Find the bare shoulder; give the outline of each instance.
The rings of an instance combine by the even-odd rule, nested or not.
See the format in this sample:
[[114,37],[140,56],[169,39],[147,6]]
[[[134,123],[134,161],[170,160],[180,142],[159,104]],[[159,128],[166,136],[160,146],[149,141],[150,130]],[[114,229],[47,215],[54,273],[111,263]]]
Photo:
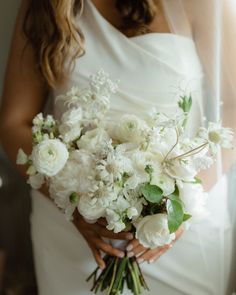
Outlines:
[[9,53],[3,88],[2,99],[2,105],[0,115],[1,125],[18,124],[23,120],[26,122],[31,122],[32,118],[41,110],[44,104],[48,88],[44,80],[38,70],[37,63],[35,59],[33,50],[29,43],[28,45],[23,30],[23,24],[28,5],[28,0],[22,0],[16,20]]

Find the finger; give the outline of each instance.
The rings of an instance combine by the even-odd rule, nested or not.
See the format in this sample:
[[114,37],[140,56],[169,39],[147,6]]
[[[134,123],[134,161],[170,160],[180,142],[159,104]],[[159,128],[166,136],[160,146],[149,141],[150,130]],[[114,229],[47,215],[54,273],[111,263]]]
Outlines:
[[165,253],[168,251],[168,248],[164,248],[164,249],[160,251],[156,254],[150,257],[148,261],[149,263],[153,263],[154,262],[158,259]]
[[99,226],[99,228],[97,232],[100,236],[112,239],[125,240],[132,240],[133,238],[133,234],[128,232],[125,232],[115,233],[111,231],[106,229],[106,228]]
[[98,266],[102,269],[104,269],[106,265],[105,264],[104,260],[102,258],[100,251],[98,249],[94,248],[91,247],[92,253]]
[[144,262],[145,261],[149,261],[147,262],[151,261],[154,256],[158,256],[159,253],[160,255],[165,248],[165,245],[164,247],[160,247],[153,249],[151,249],[147,251],[143,254],[139,256],[138,261],[140,263]]
[[105,218],[101,218],[97,220],[97,224],[102,225],[100,226],[106,227],[107,226],[107,222]]
[[139,241],[137,239],[133,239],[127,246],[126,249],[127,251],[131,251],[136,247],[139,245]]
[[98,238],[96,239],[94,239],[95,244],[97,249],[99,249],[106,253],[110,255],[115,256],[122,258],[125,256],[125,253],[122,251],[118,249],[114,248],[110,245],[103,241],[102,239]]
[[147,248],[146,248],[140,244],[138,244],[134,249],[127,253],[129,254],[126,256],[131,257],[135,256],[137,257],[144,253],[146,250],[147,252]]

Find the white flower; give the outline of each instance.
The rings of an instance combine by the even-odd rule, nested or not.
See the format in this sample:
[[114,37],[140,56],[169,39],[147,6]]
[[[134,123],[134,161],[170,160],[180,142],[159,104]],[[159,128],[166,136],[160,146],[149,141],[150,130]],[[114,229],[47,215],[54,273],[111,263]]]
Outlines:
[[108,143],[110,142],[110,138],[106,131],[104,129],[100,128],[96,128],[96,129],[89,131],[86,132],[77,142],[77,146],[81,149],[87,150],[88,151],[92,153],[99,153],[106,150],[109,145]]
[[56,139],[48,139],[50,140],[45,140],[40,143],[33,148],[32,155],[32,159],[34,166],[38,172],[45,175],[50,177],[55,175],[62,170],[66,163],[68,159],[69,154],[67,149],[65,145],[60,140]]
[[191,215],[192,217],[191,221],[198,221],[206,217],[208,214],[206,203],[207,201],[207,195],[203,190],[202,184],[184,183],[183,181],[182,185],[178,185],[179,191],[179,195],[184,204],[184,208],[186,213]]
[[33,120],[33,125],[42,125],[44,121],[43,115],[44,114],[41,113],[37,114]]
[[31,175],[29,178],[27,182],[29,184],[30,184],[33,189],[40,189],[44,183],[45,181],[43,175],[38,173],[39,174]]
[[18,151],[16,163],[18,164],[16,165],[23,165],[27,164],[28,161],[28,157],[21,148],[18,150]]
[[170,234],[168,227],[167,215],[165,214],[154,214],[156,215],[147,216],[143,218],[135,225],[136,227],[136,237],[143,246],[151,249],[169,244],[175,239],[175,235],[174,233]]
[[78,208],[79,213],[87,220],[96,222],[96,220],[102,217],[105,217],[105,212],[106,214],[105,208],[102,203],[98,198],[89,198],[88,195],[84,195],[82,196],[81,196],[79,201]]
[[81,108],[73,108],[71,109],[70,109],[64,113],[61,119],[61,123],[59,126],[59,131],[63,139],[66,143],[73,141],[79,138],[81,134],[82,126],[83,113]]
[[138,210],[136,209],[138,208],[132,207],[131,207],[127,209],[127,217],[130,219],[132,219],[138,216],[139,214]]
[[113,230],[116,233],[118,233],[125,229],[126,227],[125,223],[122,220],[121,216],[114,210],[107,208],[106,211],[106,219],[108,224],[106,228],[109,230]]
[[202,128],[199,129],[198,136],[209,141],[210,143],[211,144],[218,145],[224,148],[225,148],[229,149],[233,147],[233,141],[234,135],[232,129],[228,128],[225,128],[221,126],[221,123],[216,123],[210,122],[208,126],[208,129]]
[[145,121],[141,119],[134,115],[133,115],[126,114],[121,117],[120,121],[117,126],[115,126],[114,134],[114,138],[122,142],[131,142],[140,143],[144,141],[147,134],[148,128],[148,127]]
[[158,186],[163,191],[163,195],[166,196],[170,195],[171,194],[175,191],[175,180],[167,175],[163,173],[161,174],[154,174],[152,177],[150,184]]
[[168,161],[164,163],[164,169],[167,174],[172,177],[177,179],[182,180],[188,181],[193,179],[197,174],[197,171],[195,166],[194,163],[191,158],[188,158],[184,159],[177,159]]

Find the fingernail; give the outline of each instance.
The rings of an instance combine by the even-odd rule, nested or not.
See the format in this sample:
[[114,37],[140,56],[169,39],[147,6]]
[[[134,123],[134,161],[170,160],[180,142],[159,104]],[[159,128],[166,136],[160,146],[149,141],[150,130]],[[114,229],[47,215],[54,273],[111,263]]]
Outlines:
[[124,252],[120,253],[117,255],[121,258],[122,258],[126,255],[123,253]]
[[101,270],[104,270],[105,268],[106,267],[101,265],[99,266]]
[[126,249],[127,251],[131,251],[133,249],[133,245],[128,245]]
[[140,258],[136,261],[140,264],[143,263],[144,259]]
[[134,238],[133,235],[134,234],[127,234],[127,236],[126,236],[128,240],[132,240]]
[[134,253],[132,252],[130,252],[126,255],[129,257],[133,257],[134,255]]
[[149,261],[150,264],[154,262],[154,260],[152,259],[150,260]]

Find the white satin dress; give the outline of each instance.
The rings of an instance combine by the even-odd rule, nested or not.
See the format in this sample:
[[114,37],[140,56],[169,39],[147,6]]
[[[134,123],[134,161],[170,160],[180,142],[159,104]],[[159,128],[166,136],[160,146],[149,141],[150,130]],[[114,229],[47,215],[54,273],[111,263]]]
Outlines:
[[[153,33],[130,38],[126,37],[105,20],[97,10],[90,0],[86,0],[83,16],[77,20],[86,38],[86,54],[77,60],[75,67],[69,78],[67,85],[57,89],[54,96],[67,91],[74,85],[86,86],[90,75],[102,68],[110,74],[111,78],[120,80],[119,90],[111,99],[110,120],[116,120],[123,113],[135,113],[141,117],[153,107],[157,107],[160,111],[175,112],[177,99],[183,87],[187,87],[193,94],[193,107],[189,124],[189,132],[193,133],[197,126],[201,123],[202,93],[201,89],[203,74],[194,43],[190,38],[172,34]],[[211,193],[209,205],[211,215],[208,220],[194,226],[184,234],[174,247],[153,264],[143,263],[142,267],[151,290],[146,294],[155,295],[226,295],[225,289],[229,274],[231,249],[231,230],[224,199],[224,192],[218,191],[223,187],[220,183]],[[90,284],[84,280],[96,266],[94,259],[84,239],[71,223],[67,222],[64,216],[53,203],[36,190],[32,192],[33,210],[31,218],[33,244],[37,278],[40,295],[90,295]],[[54,103],[54,113],[58,118],[63,111],[64,106]],[[225,244],[219,243],[222,233],[226,237]],[[131,294],[127,289],[124,294]]]

